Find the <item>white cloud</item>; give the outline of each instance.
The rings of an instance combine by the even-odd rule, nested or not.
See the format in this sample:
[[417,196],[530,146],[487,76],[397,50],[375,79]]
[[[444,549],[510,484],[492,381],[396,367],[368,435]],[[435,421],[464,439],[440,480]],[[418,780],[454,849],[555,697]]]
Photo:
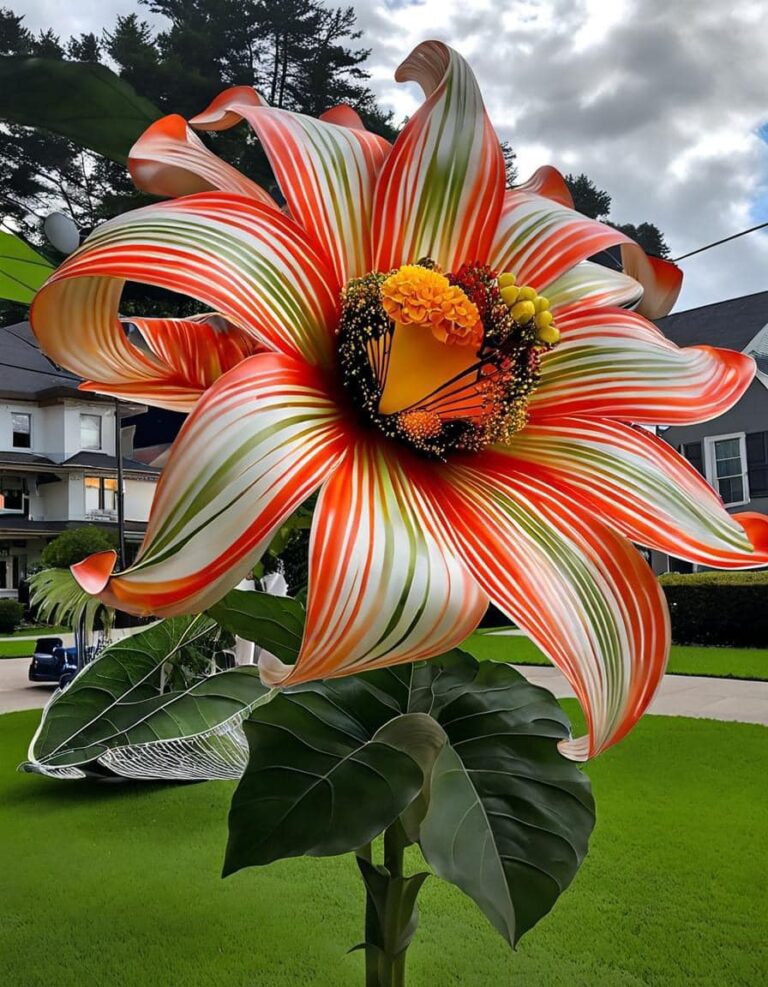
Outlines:
[[[358,0],[355,4],[371,56],[372,84],[381,100],[400,117],[413,112],[421,98],[416,86],[397,86],[392,79],[395,67],[416,43],[432,36],[451,43],[472,61],[500,136],[513,142],[523,173],[543,163],[586,173],[613,195],[613,218],[630,222],[653,221],[663,230],[674,254],[680,254],[754,224],[768,198],[768,146],[756,131],[768,118],[768,10],[762,0],[730,0],[726,12],[720,0],[424,0],[418,3]],[[768,288],[768,233],[756,233],[683,262],[686,280],[679,307],[689,307]],[[26,15],[29,27],[53,26],[64,35],[111,25],[117,13],[136,11],[151,20],[148,10],[129,0],[82,0],[66,6],[55,0],[2,0]]]

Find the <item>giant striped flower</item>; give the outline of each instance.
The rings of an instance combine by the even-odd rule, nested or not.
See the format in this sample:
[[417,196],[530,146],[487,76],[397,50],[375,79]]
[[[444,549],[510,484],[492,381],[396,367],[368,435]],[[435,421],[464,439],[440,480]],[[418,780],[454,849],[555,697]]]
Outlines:
[[[656,316],[669,309],[680,283],[677,268],[651,261],[622,234],[574,212],[563,180],[552,168],[541,169],[527,184],[506,192],[501,152],[472,73],[461,57],[439,42],[417,47],[396,75],[420,83],[427,97],[392,146],[364,129],[352,109],[338,106],[319,120],[269,107],[248,87],[226,91],[191,124],[212,131],[247,120],[263,144],[288,205],[283,213],[267,193],[214,156],[180,117],[168,117],[149,128],[133,149],[129,167],[139,187],[176,198],[120,216],[98,228],[39,291],[30,318],[48,354],[104,391],[172,406],[194,406],[172,449],[158,488],[144,542],[134,565],[116,574],[113,553],[96,555],[74,569],[81,586],[127,612],[172,615],[206,609],[244,577],[288,514],[319,488],[313,524],[306,628],[298,661],[289,667],[273,660],[261,670],[266,681],[284,685],[428,657],[458,644],[476,626],[490,599],[531,636],[570,680],[585,710],[589,732],[564,748],[575,759],[597,753],[625,735],[646,708],[663,674],[669,647],[669,620],[659,586],[632,541],[710,566],[741,567],[768,563],[768,526],[759,515],[729,515],[706,482],[667,445],[631,423],[689,424],[715,417],[736,402],[753,379],[754,363],[744,355],[702,346],[678,350],[636,308]],[[134,347],[117,317],[126,278],[190,295],[218,313],[220,322],[139,323],[146,346]],[[590,262],[590,255],[618,243],[639,280]]]

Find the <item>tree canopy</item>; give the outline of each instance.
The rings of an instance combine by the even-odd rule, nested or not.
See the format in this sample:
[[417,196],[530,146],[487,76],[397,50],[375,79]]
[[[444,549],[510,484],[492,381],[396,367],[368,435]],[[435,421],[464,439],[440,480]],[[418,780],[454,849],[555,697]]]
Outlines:
[[619,224],[608,219],[611,210],[612,198],[608,192],[599,188],[584,172],[578,175],[566,174],[565,179],[573,198],[575,208],[584,215],[605,222],[637,241],[648,254],[666,259],[671,255],[662,233],[654,223],[644,222],[637,225],[631,223]]
[[[140,5],[166,19],[163,29],[152,28],[139,11],[120,15],[99,36],[89,32],[62,39],[51,29],[34,33],[25,26],[23,16],[0,7],[0,56],[49,59],[64,64],[75,62],[111,67],[135,91],[132,97],[157,113],[196,114],[227,86],[246,85],[257,87],[271,105],[316,115],[343,101],[354,107],[370,129],[391,140],[397,135],[391,116],[376,103],[366,66],[370,50],[361,46],[354,7],[335,7],[321,0],[138,0]],[[113,160],[100,148],[90,149],[72,137],[6,119],[0,131],[0,209],[10,228],[58,262],[42,235],[42,220],[54,209],[71,215],[84,235],[104,219],[152,201],[134,187],[123,163]],[[262,147],[246,126],[201,136],[220,157],[268,188],[276,184]],[[124,311],[186,316],[197,310],[194,304],[144,286],[128,285],[123,300]],[[611,195],[582,174],[565,176],[579,211],[610,222]],[[669,256],[664,237],[653,223],[618,225],[653,254]],[[515,152],[508,141],[501,142],[508,188],[519,178]],[[0,301],[0,317],[9,322],[24,315],[23,307]]]

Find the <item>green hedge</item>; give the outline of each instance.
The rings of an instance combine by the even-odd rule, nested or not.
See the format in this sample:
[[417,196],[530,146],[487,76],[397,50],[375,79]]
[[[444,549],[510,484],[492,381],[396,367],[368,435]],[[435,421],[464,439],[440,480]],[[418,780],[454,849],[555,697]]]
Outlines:
[[693,644],[744,647],[768,647],[768,571],[754,572],[709,572],[690,574],[666,574],[659,578],[670,608],[673,641],[677,644]]
[[21,604],[14,600],[8,599],[0,600],[0,633],[7,634],[13,633],[18,627],[23,617],[24,608]]

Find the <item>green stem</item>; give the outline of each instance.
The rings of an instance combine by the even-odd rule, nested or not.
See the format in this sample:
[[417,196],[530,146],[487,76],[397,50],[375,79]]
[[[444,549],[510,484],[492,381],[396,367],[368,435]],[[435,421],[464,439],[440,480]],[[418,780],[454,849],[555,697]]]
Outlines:
[[400,823],[396,822],[384,833],[384,856],[383,867],[373,865],[371,846],[367,846],[358,851],[359,865],[365,879],[367,873],[365,926],[366,934],[365,987],[406,987],[406,947],[402,946],[404,934],[413,917],[415,906],[415,890],[408,894],[408,880],[404,874],[404,851],[407,841]]

